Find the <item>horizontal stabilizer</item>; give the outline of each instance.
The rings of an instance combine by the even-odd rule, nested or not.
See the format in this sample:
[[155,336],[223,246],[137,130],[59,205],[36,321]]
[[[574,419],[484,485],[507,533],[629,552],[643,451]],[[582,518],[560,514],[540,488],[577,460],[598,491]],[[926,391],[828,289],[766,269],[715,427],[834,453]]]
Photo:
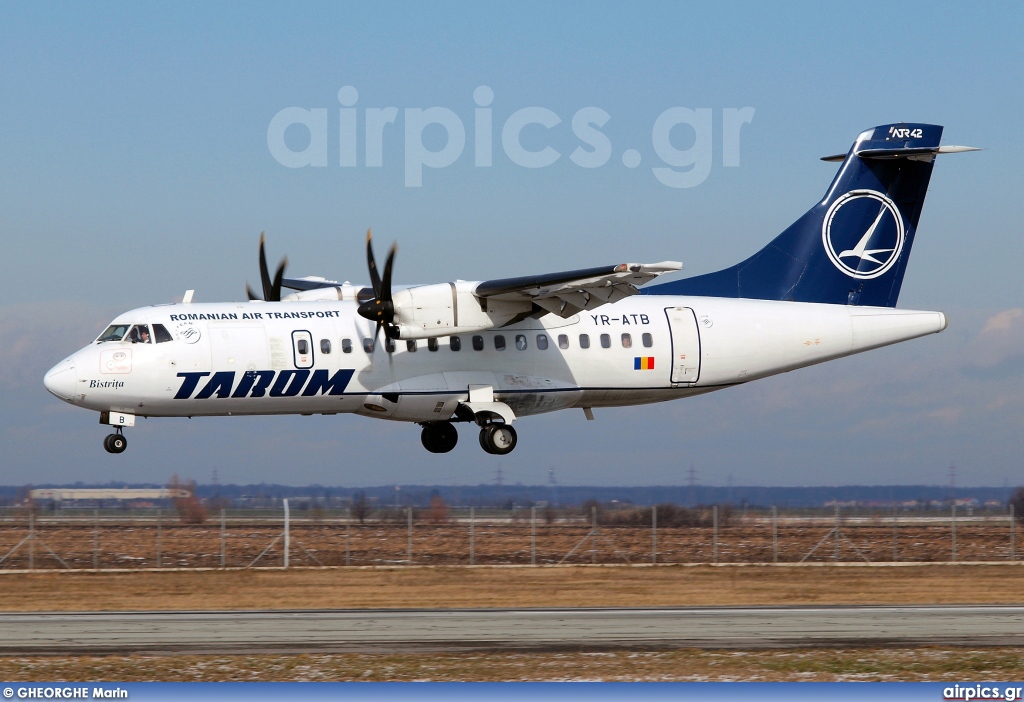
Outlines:
[[[862,149],[854,152],[859,158],[884,159],[922,157],[930,158],[937,154],[960,153],[977,151],[981,148],[956,145],[947,146],[931,147],[883,148]],[[842,162],[847,158],[847,154],[839,154],[820,158],[823,162]]]

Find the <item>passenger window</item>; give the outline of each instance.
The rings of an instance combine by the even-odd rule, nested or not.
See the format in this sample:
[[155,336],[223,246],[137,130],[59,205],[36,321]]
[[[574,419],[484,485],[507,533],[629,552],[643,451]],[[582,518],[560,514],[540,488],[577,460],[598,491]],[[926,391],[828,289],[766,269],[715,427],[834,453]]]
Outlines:
[[306,355],[309,351],[309,347],[307,341],[304,339],[299,339],[296,346],[297,352],[301,355]]
[[475,351],[482,351],[484,348],[484,344],[483,337],[479,335],[474,335],[472,338],[472,346]]
[[546,335],[542,334],[538,334],[536,338],[536,342],[538,350],[546,350],[548,347],[548,339]]
[[396,349],[396,345],[394,339],[388,338],[385,339],[385,350],[389,353],[393,353]]
[[579,334],[579,344],[582,349],[588,349],[590,346],[590,342],[589,335],[585,334]]
[[329,339],[321,339],[320,344],[320,349],[321,353],[326,354],[331,354],[331,343]]
[[353,348],[351,339],[347,338],[343,338],[341,342],[342,346],[342,352],[348,354],[346,353],[351,353]]
[[506,346],[506,341],[504,336],[499,334],[494,336],[494,345],[496,350],[501,351],[505,350]]
[[367,353],[372,354],[374,350],[374,340],[371,338],[364,338],[362,341],[363,350]]
[[621,336],[621,343],[623,348],[631,348],[632,344],[631,335],[628,333],[623,333]]
[[569,349],[569,340],[568,335],[562,334],[558,336],[558,345],[560,349]]
[[128,333],[128,340],[132,343],[152,343],[148,325],[134,325]]
[[611,340],[609,334],[601,334],[600,339],[601,347],[606,349],[611,347]]
[[173,341],[173,338],[164,325],[160,324],[153,324],[152,326],[156,343],[163,343]]
[[439,343],[437,338],[432,337],[427,339],[427,344],[428,350],[432,352],[436,352],[439,347]]
[[417,352],[417,341],[411,339],[406,341],[407,352]]
[[516,335],[515,339],[515,343],[517,350],[527,350],[527,340],[525,335]]
[[450,350],[456,352],[461,350],[461,338],[458,336],[451,336],[450,339]]
[[642,343],[645,348],[651,348],[653,345],[653,336],[649,333],[643,333],[642,338]]
[[124,324],[120,324],[118,325],[110,325],[100,336],[97,340],[97,343],[111,341],[121,341],[124,337],[128,329],[128,325]]

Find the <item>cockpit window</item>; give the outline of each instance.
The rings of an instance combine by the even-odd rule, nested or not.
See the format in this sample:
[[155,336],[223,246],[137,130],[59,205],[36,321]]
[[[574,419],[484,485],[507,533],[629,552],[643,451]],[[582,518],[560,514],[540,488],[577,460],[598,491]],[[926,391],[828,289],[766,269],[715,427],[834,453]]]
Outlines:
[[125,324],[112,324],[104,331],[96,341],[98,343],[112,341],[121,341],[124,337],[128,329],[129,325]]
[[173,338],[164,325],[160,324],[153,324],[152,327],[154,332],[155,342],[159,344],[160,343],[169,342],[173,341]]
[[142,324],[138,325],[134,325],[129,331],[127,338],[131,343],[152,343],[152,341],[148,325]]

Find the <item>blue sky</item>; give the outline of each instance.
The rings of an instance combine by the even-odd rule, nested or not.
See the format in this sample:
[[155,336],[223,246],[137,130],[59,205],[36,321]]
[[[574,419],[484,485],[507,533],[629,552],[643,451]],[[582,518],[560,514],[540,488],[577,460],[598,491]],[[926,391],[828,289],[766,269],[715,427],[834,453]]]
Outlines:
[[[164,480],[174,471],[206,481],[216,466],[221,480],[362,485],[383,482],[478,482],[492,479],[498,460],[480,453],[468,432],[456,452],[443,458],[424,454],[414,427],[350,418],[148,420],[132,434],[130,452],[116,459],[103,453],[94,415],[58,403],[40,385],[45,369],[91,339],[117,311],[174,299],[193,287],[198,301],[241,299],[246,281],[257,281],[257,235],[266,230],[270,257],[289,256],[290,273],[365,282],[362,237],[370,225],[381,242],[400,242],[396,277],[409,283],[494,278],[623,261],[683,260],[689,276],[731,265],[762,246],[821,197],[836,169],[817,157],[845,151],[860,130],[899,120],[945,124],[944,142],[985,147],[983,152],[940,159],[933,178],[899,306],[946,310],[952,326],[942,335],[677,404],[601,412],[593,425],[571,412],[523,421],[518,451],[501,462],[509,481],[543,482],[552,467],[565,483],[679,483],[692,461],[703,483],[795,484],[945,482],[951,461],[967,484],[1012,484],[1020,474],[1024,321],[1020,186],[1024,13],[1021,4],[859,3],[855,6],[730,4],[368,4],[336,5],[176,4],[172,6],[6,3],[0,9],[0,230],[5,253],[0,282],[0,445],[4,483],[79,480]],[[712,109],[712,165],[706,180],[688,189],[666,188],[651,173],[661,163],[652,142],[652,124],[671,107]],[[405,185],[404,110],[435,107],[451,110],[466,127],[466,148],[452,166],[424,170],[422,187]],[[290,107],[327,109],[328,165],[286,169],[271,156],[266,133],[275,113]],[[397,107],[398,119],[384,131],[382,168],[365,167],[361,120],[357,167],[339,166],[339,90],[345,85],[358,89],[356,109]],[[523,168],[502,152],[501,128],[512,113],[530,106],[550,109],[562,123],[522,131],[524,148],[554,147],[562,156],[547,168]],[[580,143],[569,124],[587,106],[605,110],[612,157],[601,168],[581,168],[568,157]],[[474,166],[474,91],[483,84],[493,90],[494,155],[491,167]],[[722,166],[723,112],[752,107],[755,116],[740,132],[740,166]],[[428,148],[442,149],[445,133],[436,125],[422,134]],[[304,148],[306,134],[293,128],[285,134],[292,149]],[[627,169],[620,157],[627,148],[640,152],[640,166]],[[672,141],[681,150],[696,138],[684,129]]]

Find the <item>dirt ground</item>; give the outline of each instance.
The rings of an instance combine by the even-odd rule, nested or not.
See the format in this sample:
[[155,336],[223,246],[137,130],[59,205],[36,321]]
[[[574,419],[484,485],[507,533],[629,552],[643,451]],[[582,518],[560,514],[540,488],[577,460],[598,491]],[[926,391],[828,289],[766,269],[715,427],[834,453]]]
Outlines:
[[889,681],[1018,680],[1024,679],[1024,651],[1017,649],[981,649],[932,647],[912,649],[865,649],[761,651],[619,651],[587,653],[351,654],[314,655],[176,656],[32,657],[0,658],[0,679],[14,682],[35,680],[117,682],[156,681],[635,681]]
[[1024,602],[1024,565],[910,565],[901,567],[787,566],[676,566],[478,567],[401,567],[316,569],[100,573],[51,571],[0,575],[0,611],[176,610],[366,608],[425,608],[768,605],[827,604],[1018,604]]
[[[219,524],[185,525],[167,519],[158,529],[154,521],[101,522],[97,531],[88,520],[79,522],[39,520],[35,533],[38,539],[30,548],[27,542],[0,564],[0,569],[58,568],[193,567],[218,567],[221,563],[221,534]],[[405,525],[381,523],[356,524],[293,522],[290,553],[292,565],[389,565],[409,562],[409,536]],[[844,523],[838,545],[839,561],[892,561],[931,562],[953,560],[952,530],[948,523],[908,523],[900,525],[895,540],[891,522]],[[600,536],[584,541],[590,527],[579,523],[538,524],[536,531],[536,560],[538,564],[651,562],[652,533],[644,527],[602,527]],[[224,562],[229,567],[281,565],[284,557],[280,523],[231,521],[224,533]],[[470,531],[465,522],[417,523],[412,530],[412,563],[425,565],[461,565],[470,564]],[[474,525],[474,564],[530,564],[533,539],[528,521]],[[827,536],[834,525],[830,520],[781,521],[777,536],[779,562],[829,562],[836,556],[836,539]],[[734,525],[718,529],[717,562],[771,563],[774,557],[771,520],[738,521]],[[956,529],[956,561],[1007,561],[1011,559],[1011,533],[1006,521],[961,522]],[[709,528],[690,527],[657,530],[658,561],[664,563],[705,563],[717,560],[713,531]],[[6,522],[0,525],[0,557],[28,535],[27,523]]]

